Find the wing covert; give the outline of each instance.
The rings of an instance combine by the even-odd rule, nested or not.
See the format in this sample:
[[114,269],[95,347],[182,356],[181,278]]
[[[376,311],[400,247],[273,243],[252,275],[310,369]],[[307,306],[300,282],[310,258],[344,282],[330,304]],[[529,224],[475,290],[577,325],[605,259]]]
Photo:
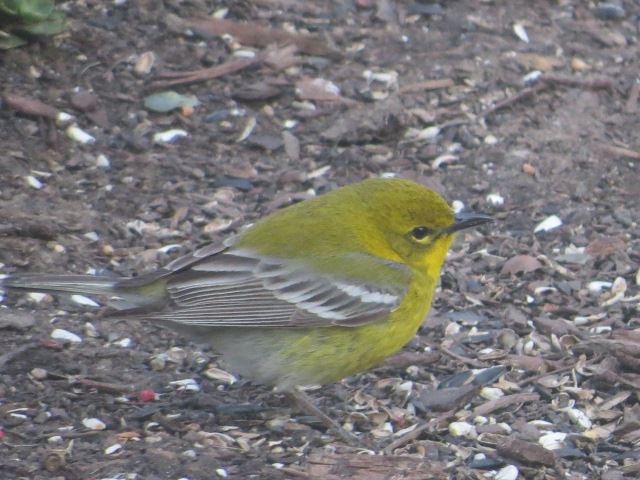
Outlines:
[[[198,250],[189,256],[178,259],[166,267],[172,270],[164,273],[169,300],[163,311],[143,315],[191,325],[229,327],[266,327],[357,326],[384,318],[400,304],[410,282],[410,272],[405,266],[369,255],[361,254],[348,254],[345,258],[317,260],[317,269],[294,260],[265,256],[248,249],[209,248],[208,252]],[[325,264],[338,265],[338,273],[323,273]],[[362,271],[373,273],[374,282],[366,282],[361,279]],[[382,279],[395,280],[383,286]]]

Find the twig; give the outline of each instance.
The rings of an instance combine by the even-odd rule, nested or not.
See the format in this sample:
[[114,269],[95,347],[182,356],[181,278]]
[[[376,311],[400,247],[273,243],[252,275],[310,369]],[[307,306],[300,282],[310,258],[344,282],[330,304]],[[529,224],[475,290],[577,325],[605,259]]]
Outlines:
[[205,38],[220,36],[227,34],[232,36],[242,44],[258,47],[266,47],[270,45],[288,43],[297,45],[299,50],[306,54],[324,56],[335,59],[341,59],[343,54],[327,44],[327,40],[323,37],[316,35],[306,35],[290,33],[284,30],[270,28],[253,23],[241,23],[226,19],[212,19],[191,18],[183,21],[186,26]]
[[301,478],[311,478],[308,473],[305,472],[296,468],[286,466],[281,468],[278,471],[282,472],[289,475],[289,476]]
[[440,422],[448,420],[454,416],[456,409],[452,409],[440,415],[417,427],[411,431],[399,437],[384,448],[384,454],[392,454],[394,450],[403,446],[411,441],[416,439],[424,432],[436,427]]
[[478,368],[485,368],[486,364],[480,361],[460,355],[444,347],[439,348],[442,352],[459,361],[462,363]]
[[[77,432],[79,431],[72,432],[74,431],[62,432],[56,432],[55,434],[65,439],[72,439],[90,437],[103,433],[99,430],[86,430],[88,431]],[[53,432],[49,432],[38,437],[42,440],[45,440],[51,436]]]
[[534,95],[545,89],[555,86],[566,86],[593,90],[608,89],[612,89],[614,85],[614,81],[608,77],[582,78],[564,76],[552,74],[544,74],[539,78],[534,86],[525,88],[516,94],[501,101],[495,104],[479,114],[481,118],[491,114],[498,110],[505,108]]
[[172,80],[158,81],[154,82],[154,86],[161,87],[165,87],[199,82],[209,80],[232,73],[233,73],[257,64],[263,61],[264,56],[259,54],[250,59],[235,59],[214,67],[188,72],[163,72],[160,77],[177,77]]
[[536,393],[520,393],[505,396],[485,403],[478,406],[473,410],[473,416],[485,416],[497,410],[499,410],[511,405],[521,403],[538,401],[541,397]]
[[130,393],[134,391],[134,387],[130,385],[116,384],[96,381],[85,378],[74,378],[76,379],[71,379],[72,383],[79,384],[89,388],[94,388],[100,391],[119,394],[124,393]]
[[607,153],[612,155],[616,157],[630,158],[636,160],[640,160],[640,152],[635,151],[627,148],[619,147],[612,145],[605,145],[603,150]]
[[623,110],[627,113],[636,113],[637,109],[638,100],[640,96],[640,83],[634,83],[630,89],[628,97]]
[[294,387],[286,392],[304,412],[317,418],[349,445],[360,446],[360,441],[358,437],[342,428],[338,423],[326,414],[319,408],[315,405],[308,395]]
[[433,90],[447,88],[452,86],[455,84],[452,78],[443,78],[441,79],[434,79],[405,85],[399,88],[399,93],[403,94],[416,92]]
[[612,89],[614,85],[613,79],[606,77],[580,78],[551,74],[545,74],[540,77],[539,81],[551,85],[557,85],[574,87],[597,90],[602,89]]
[[518,383],[519,387],[522,387],[534,382],[544,377],[572,370],[576,365],[571,365],[563,367],[550,371],[529,377]]
[[38,100],[17,95],[9,94],[4,94],[4,102],[10,107],[26,115],[38,117],[43,117],[54,121],[58,118],[59,110]]
[[484,111],[479,114],[480,117],[485,117],[493,113],[498,110],[505,108],[525,99],[530,97],[547,88],[548,88],[548,84],[540,83],[533,87],[529,87],[525,88],[519,92],[512,96],[498,102]]

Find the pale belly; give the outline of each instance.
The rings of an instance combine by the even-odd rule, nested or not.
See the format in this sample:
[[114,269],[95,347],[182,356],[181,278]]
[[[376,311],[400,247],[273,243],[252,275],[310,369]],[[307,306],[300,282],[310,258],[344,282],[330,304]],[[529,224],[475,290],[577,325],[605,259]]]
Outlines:
[[400,349],[414,336],[422,321],[422,317],[411,322],[393,323],[386,321],[360,327],[334,327],[299,329],[268,328],[252,329],[220,329],[208,338],[216,351],[221,353],[230,370],[259,383],[276,386],[280,389],[288,389],[297,385],[318,385],[335,382],[354,374],[369,369]]

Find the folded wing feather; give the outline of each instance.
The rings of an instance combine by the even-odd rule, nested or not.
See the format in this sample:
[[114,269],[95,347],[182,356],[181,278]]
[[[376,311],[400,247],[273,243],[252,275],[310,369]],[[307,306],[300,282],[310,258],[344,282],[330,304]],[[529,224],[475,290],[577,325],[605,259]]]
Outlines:
[[[188,325],[238,327],[329,326],[334,325],[355,326],[379,320],[399,306],[407,287],[383,287],[379,285],[367,284],[345,272],[337,276],[321,274],[300,263],[287,259],[262,256],[248,249],[210,249],[206,252],[199,250],[168,265],[165,276],[169,302],[162,311],[142,315]],[[371,267],[378,270],[388,268],[396,272],[404,266],[366,254],[360,261],[371,262]]]

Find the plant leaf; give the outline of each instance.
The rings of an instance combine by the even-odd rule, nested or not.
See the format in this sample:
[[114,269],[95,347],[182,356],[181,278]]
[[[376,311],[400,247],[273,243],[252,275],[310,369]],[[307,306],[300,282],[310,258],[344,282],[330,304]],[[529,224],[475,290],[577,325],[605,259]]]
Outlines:
[[6,50],[18,47],[23,45],[27,43],[26,41],[14,35],[3,32],[0,31],[0,50]]
[[27,23],[33,23],[42,21],[48,19],[53,12],[55,7],[55,4],[53,0],[13,0],[8,2],[5,0],[15,12],[19,16],[21,20]]

